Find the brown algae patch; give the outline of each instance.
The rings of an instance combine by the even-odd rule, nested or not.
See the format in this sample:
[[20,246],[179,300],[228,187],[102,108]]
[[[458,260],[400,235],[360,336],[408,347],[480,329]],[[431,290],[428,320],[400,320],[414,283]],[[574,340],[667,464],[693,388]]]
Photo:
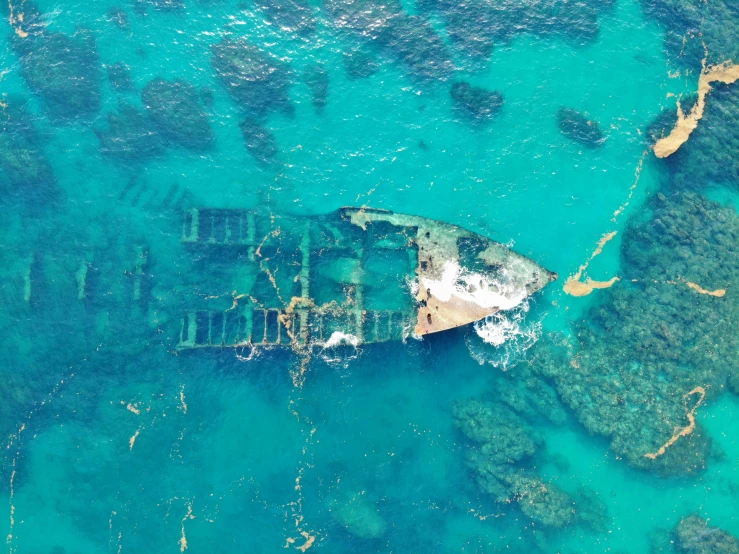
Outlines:
[[581,280],[584,273],[593,259],[602,253],[604,246],[617,235],[617,230],[612,232],[604,234],[598,242],[596,248],[587,261],[579,267],[577,272],[568,278],[563,288],[564,292],[569,295],[579,297],[586,296],[597,289],[609,288],[620,279],[617,276],[607,281],[595,281],[589,278],[584,281]]
[[726,289],[717,289],[712,291],[703,288],[699,285],[695,283],[687,281],[686,284],[689,287],[699,293],[716,297],[723,297],[726,293]]
[[619,277],[614,277],[607,281],[595,281],[588,277],[584,282],[577,280],[569,280],[565,283],[564,290],[567,294],[577,297],[587,296],[596,289],[602,289],[609,288],[616,282],[620,280]]
[[699,79],[697,92],[698,96],[697,102],[688,114],[684,113],[678,100],[677,105],[677,113],[678,121],[668,136],[663,138],[656,142],[653,148],[655,155],[659,158],[664,158],[673,154],[686,142],[693,131],[697,128],[698,124],[704,113],[706,98],[711,91],[711,82],[718,82],[731,84],[739,79],[739,66],[729,61],[717,65],[707,66],[704,58],[703,67]]
[[696,425],[695,416],[695,412],[705,399],[705,388],[698,386],[687,393],[684,397],[686,399],[695,394],[701,395],[698,401],[686,414],[689,422],[688,426],[682,428],[676,427],[673,435],[657,452],[645,454],[645,457],[653,460],[665,453],[667,449],[671,446],[681,437],[687,436],[693,433]]
[[11,0],[8,1],[9,15],[9,25],[13,28],[15,32],[20,38],[24,38],[28,37],[28,33],[22,29],[21,23],[22,25],[24,18],[24,16],[22,12],[15,14],[15,9]]
[[648,152],[647,149],[642,155],[635,171],[635,176],[634,181],[629,190],[628,196],[626,200],[613,214],[612,222],[615,222],[616,220],[629,204],[633,196],[634,192],[638,185],[646,156]]
[[192,513],[192,504],[190,503],[187,508],[187,512],[181,521],[181,537],[179,541],[180,552],[184,552],[188,548],[188,544],[185,532],[185,522],[189,519],[193,519],[196,517]]
[[133,436],[129,439],[129,451],[130,449],[131,451],[134,446],[136,440],[140,433],[140,430],[136,430],[136,431]]

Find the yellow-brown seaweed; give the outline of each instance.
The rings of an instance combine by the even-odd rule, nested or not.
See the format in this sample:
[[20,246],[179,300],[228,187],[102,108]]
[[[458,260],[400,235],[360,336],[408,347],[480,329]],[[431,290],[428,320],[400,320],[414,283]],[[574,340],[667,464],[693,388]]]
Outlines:
[[711,91],[711,82],[721,82],[727,84],[734,83],[739,77],[739,66],[729,61],[717,65],[707,66],[704,58],[698,85],[698,98],[696,103],[689,113],[685,115],[678,100],[677,105],[677,112],[678,120],[669,135],[656,142],[653,148],[655,155],[660,158],[668,157],[678,150],[688,139],[692,132],[697,128],[698,124],[704,113],[706,98]]
[[703,288],[699,285],[695,283],[687,281],[686,284],[687,286],[701,294],[704,294],[716,297],[723,297],[726,293],[726,289],[717,289],[712,291]]
[[578,297],[586,296],[596,289],[608,288],[618,281],[619,277],[614,277],[607,281],[595,281],[588,277],[585,282],[581,281],[583,274],[587,269],[591,261],[600,254],[601,254],[606,243],[613,239],[617,235],[617,230],[604,234],[598,242],[596,248],[587,261],[579,267],[578,271],[567,279],[563,289],[566,294]]
[[686,414],[689,422],[688,426],[682,428],[676,427],[672,437],[656,452],[645,454],[645,457],[653,460],[665,453],[667,449],[671,446],[681,437],[690,435],[694,430],[696,425],[695,416],[695,412],[702,403],[705,397],[705,388],[698,386],[687,393],[684,398],[686,399],[695,394],[700,394],[700,397],[698,401]]

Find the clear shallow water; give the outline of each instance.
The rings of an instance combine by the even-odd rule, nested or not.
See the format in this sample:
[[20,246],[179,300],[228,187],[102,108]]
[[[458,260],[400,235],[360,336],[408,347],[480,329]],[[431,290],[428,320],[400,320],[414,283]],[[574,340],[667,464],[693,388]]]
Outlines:
[[[106,16],[115,3],[38,3],[52,30],[72,34],[81,26],[92,31],[102,66],[121,62],[130,67],[134,90],[116,93],[102,71],[100,110],[66,124],[49,121],[43,99],[27,87],[16,52],[8,46],[14,29],[4,24],[0,60],[4,98],[25,97],[57,182],[58,199],[53,207],[5,202],[2,213],[2,369],[6,383],[2,428],[8,436],[2,475],[9,514],[2,522],[8,552],[174,552],[185,547],[193,552],[277,552],[302,546],[329,552],[531,552],[648,552],[656,529],[670,529],[695,510],[735,535],[739,460],[739,401],[727,394],[699,409],[697,419],[725,455],[712,460],[702,475],[667,479],[631,468],[609,449],[608,440],[589,435],[570,410],[559,425],[534,419],[527,423],[539,438],[539,452],[531,463],[540,475],[571,494],[587,484],[609,509],[601,532],[577,525],[545,530],[514,506],[497,504],[477,487],[464,460],[468,442],[453,425],[452,402],[471,397],[495,400],[508,377],[491,364],[499,356],[469,328],[419,342],[372,346],[313,358],[300,388],[290,376],[301,364],[292,353],[267,351],[247,360],[233,352],[182,354],[171,350],[172,315],[133,303],[126,272],[135,272],[135,245],[147,245],[154,303],[177,306],[190,285],[202,296],[228,294],[239,285],[216,265],[210,273],[180,244],[181,212],[164,202],[173,184],[188,206],[256,208],[268,213],[321,214],[345,205],[368,205],[445,220],[510,244],[562,277],[532,301],[527,322],[541,325],[540,335],[569,328],[599,296],[573,298],[562,293],[563,280],[588,259],[603,233],[620,231],[587,269],[596,281],[620,273],[621,230],[667,179],[665,167],[645,153],[644,129],[677,94],[695,89],[695,77],[669,78],[677,68],[663,51],[664,30],[645,17],[638,2],[622,0],[599,16],[600,35],[585,44],[557,35],[522,34],[496,45],[488,64],[455,53],[456,79],[502,92],[506,103],[489,125],[471,126],[453,111],[448,82],[418,82],[386,53],[377,53],[379,71],[364,80],[346,76],[341,53],[357,45],[356,38],[337,33],[316,5],[316,33],[303,38],[268,25],[261,11],[233,2],[193,3],[174,13],[123,5],[129,28],[119,28]],[[140,107],[140,90],[154,77],[182,79],[212,92],[213,102],[204,108],[216,137],[213,149],[198,154],[171,146],[160,157],[123,163],[101,156],[96,132],[106,128],[106,114],[124,100]],[[293,66],[292,114],[272,113],[262,123],[277,139],[277,162],[265,167],[246,150],[238,125],[244,116],[212,71],[210,47],[224,36],[245,37]],[[559,133],[555,114],[563,104],[588,113],[608,136],[601,149],[588,149]],[[78,302],[75,272],[85,260],[103,275],[121,275],[106,305]],[[318,61],[330,74],[326,110],[317,115],[301,72]],[[355,501],[368,508],[358,520],[371,531],[348,531],[335,513]],[[32,299],[26,303],[24,273],[31,259],[44,261],[33,273]],[[626,210],[612,222],[614,212],[627,201],[641,159],[645,164]],[[444,23],[434,15],[432,25],[445,37]],[[717,192],[712,197],[730,202],[732,194]],[[524,356],[513,342],[513,362]]]

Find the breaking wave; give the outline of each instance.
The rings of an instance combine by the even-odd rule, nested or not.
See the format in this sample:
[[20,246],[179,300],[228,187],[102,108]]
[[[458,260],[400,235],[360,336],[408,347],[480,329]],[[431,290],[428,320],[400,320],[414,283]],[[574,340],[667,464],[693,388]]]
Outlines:
[[525,357],[526,352],[538,341],[542,332],[542,320],[530,321],[526,318],[530,308],[529,301],[524,301],[513,309],[495,313],[473,324],[474,333],[469,333],[465,339],[470,354],[480,365],[489,364],[504,371],[514,366]]

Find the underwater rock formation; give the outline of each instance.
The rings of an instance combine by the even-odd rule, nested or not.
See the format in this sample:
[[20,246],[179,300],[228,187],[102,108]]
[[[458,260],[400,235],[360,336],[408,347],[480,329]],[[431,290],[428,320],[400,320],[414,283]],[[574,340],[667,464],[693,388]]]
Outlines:
[[345,70],[347,75],[350,80],[354,80],[366,78],[376,73],[379,69],[380,65],[377,59],[372,55],[359,48],[349,51],[343,52],[343,61]]
[[240,127],[246,148],[257,161],[264,165],[270,165],[275,162],[279,151],[276,139],[270,131],[253,118],[248,117],[240,123]]
[[[739,370],[733,362],[739,343],[736,332],[739,298],[729,285],[739,279],[739,219],[733,207],[724,207],[701,196],[685,192],[666,196],[659,192],[650,204],[650,219],[630,222],[622,242],[622,284],[602,292],[602,301],[591,308],[575,326],[576,343],[556,348],[552,342],[542,341],[536,345],[532,367],[555,380],[559,394],[590,432],[610,438],[612,450],[633,466],[665,475],[696,473],[704,470],[711,450],[710,440],[693,416],[704,400],[716,397]],[[726,288],[725,296],[701,293]]]
[[30,89],[42,99],[50,118],[57,121],[67,120],[89,115],[97,111],[100,106],[100,64],[93,35],[86,30],[78,29],[74,36],[70,37],[62,33],[48,31],[41,15],[30,2],[25,2],[22,20],[16,21],[15,34],[12,38],[12,47],[20,59],[21,73]]
[[201,107],[198,91],[189,83],[182,80],[169,81],[160,78],[149,81],[142,91],[142,102],[153,120],[161,130],[162,134],[171,141],[184,147],[195,150],[204,150],[211,146],[214,140],[214,134],[210,127],[207,116]]
[[134,88],[134,84],[130,74],[130,69],[125,64],[117,63],[107,66],[107,73],[109,81],[113,89],[119,92],[131,92]]
[[689,0],[641,0],[641,4],[646,14],[656,20],[665,30],[664,46],[669,58],[678,62],[683,66],[696,74],[700,72],[704,59],[709,65],[739,58],[739,44],[735,39],[739,31],[739,13],[734,0],[717,0],[707,3],[696,3]]
[[16,98],[5,98],[0,111],[0,202],[9,199],[23,199],[33,203],[40,203],[48,199],[55,187],[56,181],[52,168],[43,153],[43,142],[33,125],[30,114],[26,110],[24,101]]
[[160,11],[177,11],[185,9],[185,4],[183,0],[134,0],[135,9],[140,13],[145,13],[146,9],[150,6]]
[[389,25],[379,34],[377,41],[407,72],[420,79],[443,79],[449,76],[454,69],[450,54],[442,40],[423,17],[416,15],[409,15],[402,13],[391,20]]
[[584,0],[538,0],[530,1],[516,0],[504,3],[486,2],[455,2],[451,0],[422,0],[420,7],[423,11],[437,13],[443,21],[450,39],[465,55],[485,59],[489,57],[493,49],[494,43],[499,41],[508,42],[519,34],[527,33],[542,36],[554,35],[563,37],[577,43],[589,43],[594,41],[599,33],[598,16],[613,5],[614,1]]
[[490,91],[480,87],[473,86],[465,82],[458,82],[453,84],[450,90],[454,110],[467,119],[475,123],[483,123],[492,119],[500,110],[504,103],[503,95],[498,91]]
[[387,524],[378,511],[375,505],[367,499],[363,491],[352,494],[342,492],[327,499],[328,508],[335,520],[349,532],[357,537],[365,539],[376,538],[383,536],[387,528]]
[[227,38],[211,47],[212,65],[225,89],[243,109],[257,117],[264,116],[273,111],[292,113],[292,106],[288,96],[292,72],[287,64],[269,55],[260,49],[244,40],[235,41]]
[[557,425],[562,424],[566,421],[567,415],[557,396],[556,391],[540,377],[532,375],[530,371],[525,371],[515,368],[505,373],[505,377],[497,384],[497,395],[500,401],[507,405],[516,412],[530,421],[537,418]]
[[532,437],[521,419],[509,409],[501,404],[487,404],[473,399],[455,402],[451,408],[455,426],[469,439],[478,445],[467,452],[467,463],[480,490],[492,496],[497,502],[506,504],[515,501],[525,516],[545,526],[560,527],[576,522],[576,502],[571,496],[554,485],[543,481],[530,467],[530,460],[537,448],[537,441]]
[[163,154],[166,148],[166,141],[147,114],[127,103],[121,102],[117,112],[108,112],[107,117],[108,129],[95,131],[100,143],[100,150],[103,155],[125,161],[146,161],[152,158]]
[[322,113],[325,108],[327,101],[329,85],[329,76],[328,72],[323,65],[317,64],[312,64],[304,71],[304,79],[311,92],[313,106],[318,113]]
[[694,514],[682,519],[675,529],[676,544],[679,552],[687,554],[739,554],[739,540],[727,532],[717,527],[709,525],[707,521],[698,515]]
[[264,14],[267,20],[284,30],[302,35],[307,35],[315,31],[316,26],[315,19],[312,8],[307,0],[260,0],[256,5]]
[[108,20],[124,30],[129,28],[128,14],[119,6],[114,6],[109,10],[107,14]]
[[[679,189],[699,190],[710,184],[723,184],[739,190],[739,158],[736,154],[739,148],[739,82],[731,85],[716,84],[707,100],[704,114],[702,119],[687,141],[673,154],[665,159],[670,173],[672,186]],[[656,127],[657,121],[651,127]]]
[[590,119],[582,113],[574,109],[563,107],[557,111],[557,124],[560,131],[567,138],[591,148],[596,148],[604,143],[605,139],[600,127],[596,121]]
[[423,17],[406,13],[398,1],[382,2],[375,0],[324,0],[324,8],[333,21],[335,27],[346,31],[367,45],[372,45],[399,64],[407,73],[421,80],[436,79],[443,79],[449,76],[454,69],[450,54],[443,41]]

